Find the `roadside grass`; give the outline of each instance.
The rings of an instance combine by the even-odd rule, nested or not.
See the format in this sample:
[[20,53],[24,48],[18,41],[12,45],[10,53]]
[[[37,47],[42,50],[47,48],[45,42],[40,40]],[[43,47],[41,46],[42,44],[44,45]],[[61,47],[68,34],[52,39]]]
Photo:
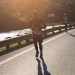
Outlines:
[[6,50],[6,46],[4,46],[0,48],[0,52],[5,51]]

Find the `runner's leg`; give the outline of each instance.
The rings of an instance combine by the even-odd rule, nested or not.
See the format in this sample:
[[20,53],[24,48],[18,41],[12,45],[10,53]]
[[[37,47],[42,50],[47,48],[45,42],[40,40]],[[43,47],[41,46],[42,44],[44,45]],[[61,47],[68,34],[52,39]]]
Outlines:
[[42,50],[43,48],[42,43],[39,42],[40,53],[42,54]]
[[34,47],[35,45],[36,52],[38,52],[38,47],[37,42],[34,42]]
[[38,53],[39,54],[37,42],[34,42],[34,44],[36,51],[36,55],[34,56],[38,57]]
[[65,29],[67,32],[67,23],[65,23]]

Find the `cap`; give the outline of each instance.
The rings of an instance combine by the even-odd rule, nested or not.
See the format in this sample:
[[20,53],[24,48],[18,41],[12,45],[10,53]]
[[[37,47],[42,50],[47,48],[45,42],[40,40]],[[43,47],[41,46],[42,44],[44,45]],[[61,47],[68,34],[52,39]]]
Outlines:
[[36,10],[33,11],[35,12],[33,13],[38,14],[38,11]]
[[65,13],[64,15],[66,15]]

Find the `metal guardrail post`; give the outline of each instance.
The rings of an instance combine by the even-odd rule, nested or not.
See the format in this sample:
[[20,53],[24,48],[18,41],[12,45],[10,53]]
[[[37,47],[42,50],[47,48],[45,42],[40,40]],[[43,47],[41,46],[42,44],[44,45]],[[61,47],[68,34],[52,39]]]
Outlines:
[[53,36],[54,34],[54,26],[53,24],[52,31]]
[[71,25],[70,23],[70,30],[72,26]]
[[10,49],[9,48],[9,45],[6,45],[6,50]]
[[19,47],[21,44],[19,41],[18,43]]
[[75,25],[74,23],[74,27],[75,29]]
[[59,32],[61,32],[61,26],[59,26]]
[[44,37],[47,36],[47,33],[44,32]]

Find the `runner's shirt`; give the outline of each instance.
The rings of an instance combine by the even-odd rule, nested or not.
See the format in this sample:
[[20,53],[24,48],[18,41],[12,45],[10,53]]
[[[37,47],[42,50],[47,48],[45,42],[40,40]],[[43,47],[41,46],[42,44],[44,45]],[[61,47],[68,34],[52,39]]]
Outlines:
[[41,38],[42,36],[42,23],[43,23],[41,19],[39,18],[35,18],[33,19],[32,19],[30,23],[32,24],[30,24],[31,26],[33,31],[32,36],[34,37]]
[[64,15],[63,19],[64,17],[64,23],[67,23],[67,16],[65,17]]

